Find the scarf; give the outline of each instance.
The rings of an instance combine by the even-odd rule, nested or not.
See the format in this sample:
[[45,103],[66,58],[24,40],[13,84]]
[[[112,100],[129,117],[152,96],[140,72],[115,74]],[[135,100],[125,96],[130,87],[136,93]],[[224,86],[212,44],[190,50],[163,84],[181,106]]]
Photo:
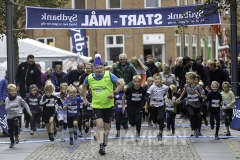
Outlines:
[[12,101],[16,99],[17,95],[13,96],[12,96],[9,94],[8,93],[8,97],[10,101]]

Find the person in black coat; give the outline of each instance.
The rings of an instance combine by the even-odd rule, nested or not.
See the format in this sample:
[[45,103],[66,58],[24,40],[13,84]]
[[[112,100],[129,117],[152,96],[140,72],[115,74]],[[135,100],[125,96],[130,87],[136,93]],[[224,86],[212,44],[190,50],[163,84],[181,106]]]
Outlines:
[[226,79],[224,72],[223,71],[223,70],[218,67],[217,68],[216,62],[211,62],[209,66],[209,71],[210,83],[212,83],[212,81],[217,81],[219,84],[219,89],[223,88],[222,87],[222,83],[227,80]]
[[154,63],[153,62],[153,57],[150,53],[148,56],[147,54],[147,60],[145,64],[143,65],[147,66],[150,71],[152,76],[156,73],[160,73],[158,71],[158,69]]

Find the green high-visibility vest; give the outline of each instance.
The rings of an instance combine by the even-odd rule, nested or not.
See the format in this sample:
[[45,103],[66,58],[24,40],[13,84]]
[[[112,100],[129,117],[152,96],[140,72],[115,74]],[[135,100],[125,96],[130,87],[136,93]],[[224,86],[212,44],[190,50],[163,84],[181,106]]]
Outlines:
[[114,98],[111,99],[107,98],[110,94],[113,94],[113,87],[114,89],[113,83],[110,77],[110,72],[105,70],[104,75],[100,80],[96,80],[93,76],[93,74],[90,74],[88,77],[88,81],[90,88],[91,86],[92,94],[92,106],[93,108],[102,109],[106,109],[110,108],[114,106]]

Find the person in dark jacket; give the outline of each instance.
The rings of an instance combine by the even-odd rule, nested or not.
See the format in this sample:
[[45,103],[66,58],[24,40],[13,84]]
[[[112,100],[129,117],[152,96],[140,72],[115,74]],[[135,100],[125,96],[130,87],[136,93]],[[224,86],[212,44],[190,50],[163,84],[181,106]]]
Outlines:
[[224,61],[222,60],[218,60],[216,63],[217,67],[218,67],[223,70],[225,77],[226,80],[230,83],[231,83],[231,81],[229,77],[229,73],[227,69],[227,66],[226,66]]
[[210,83],[212,83],[212,81],[217,81],[219,84],[219,89],[223,88],[222,87],[222,84],[225,80],[226,82],[226,80],[223,70],[218,67],[217,68],[216,62],[211,62],[209,66],[209,71]]
[[[36,84],[38,88],[40,88],[41,82],[41,73],[39,69],[35,63],[33,55],[28,55],[27,57],[27,61],[25,62],[23,62],[18,66],[15,78],[17,89],[19,91],[20,95],[23,99],[26,97],[26,93],[28,93],[29,89],[29,88],[32,84]],[[26,109],[23,110],[25,121],[25,128],[28,128],[29,126],[30,119],[29,115],[26,110]]]
[[128,62],[127,61],[127,55],[125,53],[121,53],[119,56],[119,63],[113,67],[112,73],[119,78],[123,78],[126,85],[129,86],[133,86],[132,80],[134,75],[137,75],[136,70],[132,64]]
[[153,57],[150,53],[148,56],[147,54],[147,60],[145,64],[149,69],[152,75],[152,77],[155,73],[159,73],[158,70],[157,66],[153,63]]
[[205,72],[201,64],[199,64],[190,59],[188,56],[184,56],[186,57],[183,57],[182,61],[182,65],[184,66],[182,73],[182,78],[180,86],[180,88],[183,88],[186,83],[186,79],[185,76],[187,72],[194,72],[201,77],[201,79],[206,87],[208,84],[206,78]]
[[4,78],[0,80],[0,107],[4,104],[5,100],[8,96],[8,88],[7,90],[8,82],[7,75],[7,71],[5,72],[6,74]]
[[86,70],[86,72],[82,74],[79,81],[79,85],[82,85],[84,81],[84,80],[89,74],[93,73],[93,64],[91,63],[87,63],[85,68]]
[[85,73],[84,68],[84,64],[83,63],[79,63],[77,66],[77,70],[71,70],[68,75],[68,80],[69,84],[68,85],[72,84],[73,86],[73,82],[78,81],[79,81],[81,76]]
[[64,82],[68,83],[68,78],[66,73],[62,71],[62,66],[60,65],[56,65],[55,70],[56,71],[51,74],[51,81],[53,84],[55,88],[56,93],[57,92],[60,92],[60,84]]

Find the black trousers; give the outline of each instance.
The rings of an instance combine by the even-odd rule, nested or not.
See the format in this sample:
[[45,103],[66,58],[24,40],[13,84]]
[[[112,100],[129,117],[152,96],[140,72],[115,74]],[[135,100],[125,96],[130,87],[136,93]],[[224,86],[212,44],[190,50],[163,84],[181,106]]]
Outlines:
[[142,110],[142,106],[128,106],[127,108],[127,112],[129,120],[129,124],[132,126],[135,126],[136,124],[136,129],[138,134],[140,135],[141,128],[141,124]]
[[213,126],[214,126],[215,122],[216,119],[216,128],[215,135],[218,135],[219,130],[220,126],[220,110],[218,111],[209,111],[210,117],[210,125]]
[[35,113],[31,115],[33,116],[30,117],[30,122],[31,130],[32,130],[37,127],[34,125],[37,124],[35,123],[40,124],[40,120],[41,114],[39,113]]
[[192,130],[195,130],[201,127],[201,121],[198,119],[200,118],[199,115],[200,108],[196,108],[190,105],[186,105],[186,107],[189,113],[190,117],[190,122]]
[[223,109],[223,115],[225,122],[225,126],[229,126],[232,120],[233,110],[234,109]]
[[[8,130],[10,138],[11,143],[14,143],[14,136],[18,136],[19,132],[20,132],[19,128],[21,117],[22,116],[19,116],[15,117],[11,119],[7,119],[8,126]],[[14,125],[14,121],[17,122],[13,119],[17,119],[18,121],[18,123]]]
[[158,123],[159,125],[159,130],[162,131],[163,131],[164,123],[165,110],[165,106],[161,106],[159,107],[151,107],[151,113],[150,113],[152,117],[153,122],[154,124]]

